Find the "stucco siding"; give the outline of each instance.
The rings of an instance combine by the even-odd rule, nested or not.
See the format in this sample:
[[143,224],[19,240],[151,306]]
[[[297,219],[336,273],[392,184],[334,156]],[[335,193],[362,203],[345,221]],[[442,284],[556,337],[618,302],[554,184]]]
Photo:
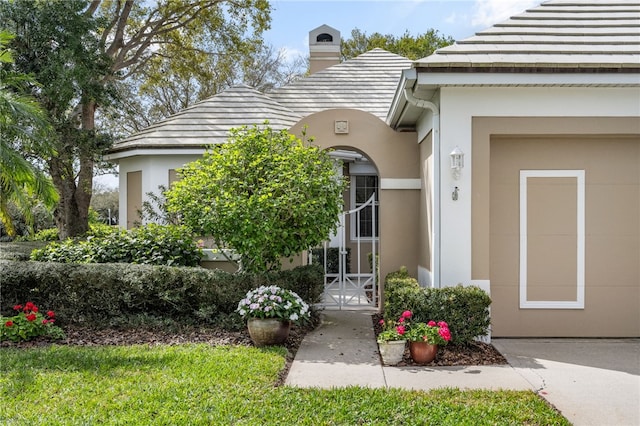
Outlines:
[[[490,234],[490,272],[492,299],[492,336],[640,336],[640,193],[640,136],[580,136],[495,136],[491,137]],[[585,262],[579,263],[580,244],[575,221],[582,208],[585,216],[583,249],[586,257]],[[562,170],[569,174],[582,170],[584,176],[584,200],[576,199],[578,178],[545,176],[558,175]],[[583,308],[570,304],[568,309],[553,309],[554,304],[577,301],[580,274],[584,281]],[[523,185],[520,176],[523,170],[542,171]],[[526,216],[521,209],[524,190],[526,197]],[[534,302],[532,310],[522,299]]]
[[[414,277],[417,273],[419,250],[419,207],[420,187],[414,188],[414,182],[420,182],[420,164],[419,149],[414,132],[396,132],[391,129],[379,118],[365,111],[345,109],[335,109],[323,111],[306,117],[289,130],[292,134],[299,135],[306,126],[306,136],[314,138],[314,144],[324,149],[335,148],[354,150],[363,154],[374,164],[378,172],[378,177],[393,186],[408,187],[412,189],[379,189],[380,252],[380,279],[384,280],[385,275],[405,265]],[[349,121],[349,132],[345,134],[335,134],[335,120]]]

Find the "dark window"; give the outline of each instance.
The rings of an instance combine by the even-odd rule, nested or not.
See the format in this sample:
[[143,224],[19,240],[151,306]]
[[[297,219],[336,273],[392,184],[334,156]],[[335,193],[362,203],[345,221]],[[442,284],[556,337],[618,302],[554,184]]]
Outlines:
[[319,34],[316,39],[317,42],[333,42],[333,38],[332,35],[325,33],[321,33],[323,34]]
[[[355,190],[352,207],[354,209],[360,206],[368,201],[371,195],[375,193],[375,211],[376,215],[375,226],[375,235],[378,236],[379,223],[378,204],[378,177],[374,175],[356,175],[352,177],[352,181],[355,185]],[[374,227],[372,210],[372,206],[368,206],[354,214],[355,218],[352,224],[355,228],[352,232],[352,237],[372,237]]]

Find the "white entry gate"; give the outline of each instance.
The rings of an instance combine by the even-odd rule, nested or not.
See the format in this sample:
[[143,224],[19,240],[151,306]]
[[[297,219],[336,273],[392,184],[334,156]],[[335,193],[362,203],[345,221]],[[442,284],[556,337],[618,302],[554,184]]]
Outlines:
[[[324,267],[324,284],[323,306],[327,308],[341,309],[345,307],[378,307],[377,270],[378,271],[375,193],[366,202],[355,209],[341,213],[339,217],[339,225],[334,243],[338,245],[331,248],[329,240],[325,242],[320,254],[320,260]],[[355,228],[347,235],[347,224]],[[361,220],[363,215],[367,215],[365,221]],[[368,229],[361,229],[362,226],[371,227]],[[337,261],[334,257],[337,250]],[[346,243],[351,240],[351,244]]]

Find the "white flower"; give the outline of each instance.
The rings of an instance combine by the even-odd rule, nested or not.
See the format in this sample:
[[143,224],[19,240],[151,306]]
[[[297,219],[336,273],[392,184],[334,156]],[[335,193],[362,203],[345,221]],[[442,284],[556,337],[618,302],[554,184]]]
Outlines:
[[299,318],[298,314],[294,313],[292,314],[291,314],[289,318],[291,321],[295,321],[299,319]]

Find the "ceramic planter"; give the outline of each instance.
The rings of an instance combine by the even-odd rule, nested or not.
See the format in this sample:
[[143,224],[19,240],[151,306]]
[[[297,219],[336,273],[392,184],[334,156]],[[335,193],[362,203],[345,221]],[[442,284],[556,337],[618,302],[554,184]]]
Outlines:
[[411,357],[415,363],[420,364],[427,364],[433,361],[437,355],[438,349],[438,345],[433,345],[426,342],[420,341],[410,341],[410,353]]
[[402,361],[405,350],[406,342],[405,340],[401,340],[397,341],[379,342],[378,341],[379,351],[384,365],[395,365]]
[[264,319],[256,318],[252,318],[248,320],[248,330],[251,338],[256,346],[267,346],[284,344],[289,334],[291,325],[291,321],[274,318],[268,318]]

